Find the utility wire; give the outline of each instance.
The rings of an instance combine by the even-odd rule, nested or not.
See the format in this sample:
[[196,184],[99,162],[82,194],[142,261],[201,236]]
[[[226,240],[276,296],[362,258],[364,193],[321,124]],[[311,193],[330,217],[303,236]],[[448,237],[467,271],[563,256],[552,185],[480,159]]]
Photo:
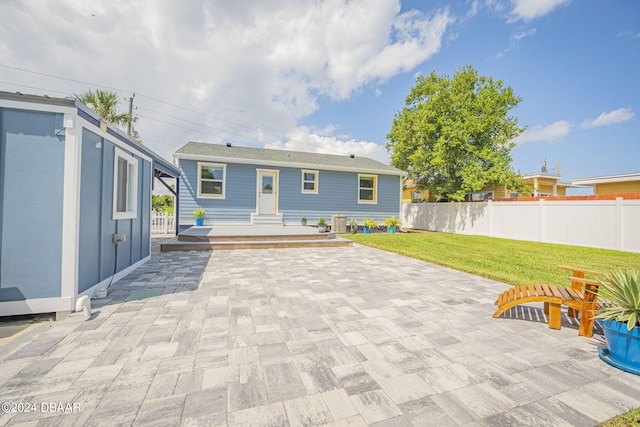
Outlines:
[[103,85],[101,85],[89,82],[82,81],[74,79],[62,77],[40,72],[29,70],[24,69],[16,67],[0,64],[0,67],[2,67],[18,71],[39,75],[54,78],[71,82],[79,83],[95,87],[105,88],[111,90],[133,93],[133,91],[121,89]]
[[0,64],[1,67],[23,72],[54,78],[76,83],[79,83],[95,87],[98,87],[121,92],[125,92],[133,94],[135,92],[139,97],[143,97],[153,101],[168,105],[192,113],[215,119],[230,124],[238,126],[255,131],[260,132],[283,139],[289,139],[286,137],[266,132],[256,127],[249,126],[204,113],[189,109],[163,100],[130,90],[97,84],[80,80],[62,77],[50,74],[34,71],[16,67]]
[[[182,121],[187,123],[192,124],[228,134],[237,136],[243,138],[248,138],[244,135],[221,129],[206,125],[202,123],[197,122],[184,119],[164,113],[160,112],[144,107],[137,107],[138,110],[146,111],[166,117]],[[139,113],[138,116],[143,117]],[[163,122],[163,123],[171,124],[167,122]],[[144,116],[147,118],[149,117]]]
[[31,86],[14,83],[0,80],[0,84],[7,84],[9,85],[22,87],[32,89],[39,90],[56,93],[66,95],[68,96],[70,94],[67,92],[65,92],[48,89]]
[[[195,114],[221,121],[226,123],[244,128],[267,135],[275,137],[279,139],[290,140],[291,138],[273,133],[267,132],[257,127],[249,126],[197,111],[153,97],[135,91],[103,85],[93,83],[54,75],[7,65],[0,64],[1,67],[17,71],[39,75],[71,82],[97,87],[103,88],[119,92],[134,93],[141,97]],[[195,130],[148,117],[145,118],[196,132]],[[331,150],[326,150],[338,155],[345,155],[344,153]],[[305,143],[306,146],[314,145],[314,148],[318,148],[316,144],[311,144]],[[50,91],[46,89],[30,87],[34,89]],[[232,132],[222,131],[234,135],[239,135]],[[53,92],[62,93],[62,92],[50,90]],[[16,84],[18,87],[23,85]],[[210,134],[212,137],[217,135]],[[140,117],[145,117],[140,115]]]

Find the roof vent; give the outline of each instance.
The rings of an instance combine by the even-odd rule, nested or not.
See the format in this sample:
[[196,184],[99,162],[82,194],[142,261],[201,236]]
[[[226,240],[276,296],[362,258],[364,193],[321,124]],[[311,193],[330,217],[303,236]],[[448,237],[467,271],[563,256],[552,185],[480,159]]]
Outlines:
[[226,145],[227,147],[231,147],[233,145],[229,142],[227,142]]
[[354,154],[350,154],[350,158],[355,158],[355,155]]

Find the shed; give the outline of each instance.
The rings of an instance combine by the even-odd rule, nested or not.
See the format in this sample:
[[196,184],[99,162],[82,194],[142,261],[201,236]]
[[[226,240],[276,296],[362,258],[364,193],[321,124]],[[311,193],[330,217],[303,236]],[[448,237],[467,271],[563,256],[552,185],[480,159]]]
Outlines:
[[151,240],[150,228],[151,196],[154,176],[178,178],[179,172],[173,165],[101,118],[86,106],[77,100],[0,92],[0,316],[42,313],[67,313],[74,310],[76,299],[83,295],[94,296],[98,289],[105,288],[149,260]]

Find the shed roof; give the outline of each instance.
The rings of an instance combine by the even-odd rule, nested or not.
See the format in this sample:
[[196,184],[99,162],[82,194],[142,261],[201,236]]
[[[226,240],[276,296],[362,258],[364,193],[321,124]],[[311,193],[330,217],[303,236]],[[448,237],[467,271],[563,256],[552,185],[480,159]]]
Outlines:
[[295,167],[313,167],[323,169],[353,171],[363,171],[403,176],[407,174],[403,171],[375,160],[365,157],[341,155],[259,148],[239,147],[225,145],[196,142],[189,142],[174,153],[174,157],[178,159],[207,160],[213,160],[240,163],[276,165]]
[[[101,117],[87,106],[79,101],[70,97],[64,98],[59,98],[39,95],[23,94],[19,92],[15,93],[0,91],[0,100],[23,102],[38,104],[50,105],[58,107],[67,107],[76,109],[77,114],[93,124],[99,129]],[[142,152],[152,158],[155,172],[155,176],[164,177],[179,177],[179,171],[169,162],[151,150],[146,146],[133,139],[121,130],[112,124],[108,123],[107,128],[107,133],[133,148]]]

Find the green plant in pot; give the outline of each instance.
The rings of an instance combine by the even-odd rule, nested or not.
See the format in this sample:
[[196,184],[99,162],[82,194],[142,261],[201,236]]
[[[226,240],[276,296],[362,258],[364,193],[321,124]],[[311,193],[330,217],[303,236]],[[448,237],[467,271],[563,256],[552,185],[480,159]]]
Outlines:
[[353,219],[350,222],[350,233],[352,234],[356,234],[358,230],[358,224],[356,219],[355,218],[351,218]]
[[390,216],[392,217],[385,218],[383,223],[385,227],[387,227],[388,234],[389,233],[395,233],[397,227],[401,226],[401,221],[394,216]]
[[307,224],[307,219],[304,215],[302,218],[301,216],[301,224],[302,226],[306,226]]
[[321,232],[325,232],[327,231],[327,227],[326,220],[324,217],[320,217],[317,224],[318,226],[318,231]]
[[363,225],[364,233],[366,234],[370,234],[373,230],[378,228],[378,223],[374,220],[365,218],[363,221]]
[[194,209],[193,215],[195,219],[196,225],[197,226],[203,226],[204,224],[204,219],[206,215],[206,211],[204,209],[200,208],[195,210]]
[[610,275],[607,282],[600,281],[598,296],[600,304],[596,318],[602,319],[602,324],[607,344],[607,349],[600,349],[599,354],[601,359],[615,367],[640,376],[640,270],[631,270],[623,271],[619,270]]

